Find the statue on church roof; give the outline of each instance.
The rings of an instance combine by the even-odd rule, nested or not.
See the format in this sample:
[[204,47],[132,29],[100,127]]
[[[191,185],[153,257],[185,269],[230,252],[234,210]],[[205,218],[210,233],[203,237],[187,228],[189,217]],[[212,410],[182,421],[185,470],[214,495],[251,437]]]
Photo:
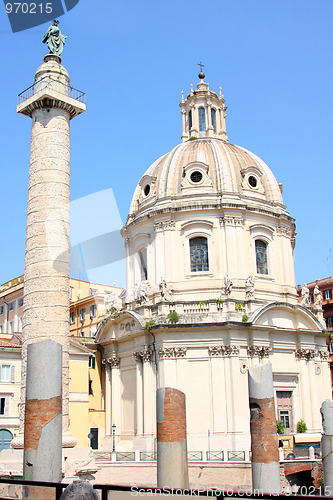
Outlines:
[[309,289],[305,283],[304,286],[302,288],[301,293],[302,299],[301,304],[305,306],[310,306],[309,297]]
[[53,20],[52,25],[49,27],[42,40],[43,43],[47,43],[50,53],[60,56],[63,51],[64,43],[65,45],[65,39],[70,37],[62,34],[60,28],[58,27],[59,21],[57,20]]

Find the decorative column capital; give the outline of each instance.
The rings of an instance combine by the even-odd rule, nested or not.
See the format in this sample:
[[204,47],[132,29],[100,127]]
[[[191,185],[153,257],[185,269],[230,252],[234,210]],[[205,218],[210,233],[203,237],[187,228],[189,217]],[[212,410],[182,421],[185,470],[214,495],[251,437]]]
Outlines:
[[113,368],[119,368],[120,360],[114,352],[109,358],[103,358],[102,360],[102,364],[106,365],[106,367]]
[[313,359],[316,353],[317,352],[313,349],[304,349],[300,348],[295,351],[295,355],[297,359],[303,359],[308,361],[311,359]]
[[240,352],[239,351],[239,347],[235,345],[221,345],[219,346],[209,346],[208,348],[208,352],[211,357],[224,356],[239,356]]
[[319,350],[318,352],[321,360],[326,361],[330,360],[329,359],[329,351],[327,350]]
[[259,346],[255,345],[257,346],[248,346],[247,348],[247,352],[248,356],[253,357],[257,356],[260,358],[269,357],[269,353],[271,352],[271,348],[268,346]]
[[187,349],[187,347],[167,347],[163,348],[159,348],[159,358],[162,359],[167,359],[184,358],[186,357]]
[[144,345],[142,350],[141,351],[137,351],[133,353],[133,356],[137,362],[142,362],[142,363],[151,361],[152,355],[149,345]]

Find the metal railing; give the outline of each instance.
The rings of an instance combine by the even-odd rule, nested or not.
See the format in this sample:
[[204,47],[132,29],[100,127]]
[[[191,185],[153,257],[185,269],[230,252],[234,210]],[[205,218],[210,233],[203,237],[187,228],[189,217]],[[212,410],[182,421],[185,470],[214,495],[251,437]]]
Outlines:
[[116,461],[135,461],[135,452],[116,452]]
[[72,98],[85,104],[85,93],[75,88],[64,82],[55,79],[48,75],[43,77],[18,95],[18,104],[20,104],[34,95],[38,92],[47,88],[54,90],[62,94]]
[[112,460],[112,456],[111,452],[94,452],[94,457],[96,462],[105,461],[110,461]]
[[207,461],[223,461],[224,457],[224,455],[223,451],[207,451]]
[[245,461],[245,452],[243,451],[228,451],[227,455],[228,461]]
[[[300,446],[297,446],[297,447],[285,449],[283,451],[285,460],[306,460],[310,459],[310,452],[309,447],[305,446],[304,447]],[[321,448],[319,447],[314,447],[314,458],[319,460],[322,456]]]
[[[166,488],[147,486],[125,486],[106,484],[92,484],[94,489],[101,491],[101,500],[108,500],[109,497],[108,492],[128,492],[130,494],[124,498],[131,498],[135,496],[146,498],[151,496],[160,497],[162,493],[169,496],[175,493],[177,497],[185,498],[189,498],[189,496],[198,497],[216,498],[222,500],[225,498],[236,498],[259,499],[270,498],[271,494],[264,495],[262,490],[254,490],[258,493],[254,494],[252,490],[245,487],[238,488],[234,491],[231,489],[217,488],[197,489],[193,488],[183,490],[179,488]],[[62,492],[68,485],[68,483],[57,483],[19,480],[13,479],[0,479],[0,484],[6,484],[26,487],[30,486],[53,489],[54,495],[51,494],[48,499],[54,498],[56,500],[60,500]],[[308,500],[314,499],[313,495],[303,494],[300,496],[297,494],[292,496],[297,499]],[[290,499],[290,493],[288,494],[279,494],[279,498]],[[319,495],[315,497],[324,499],[328,497],[322,496],[321,489],[319,489]],[[10,496],[5,497],[1,495],[0,499],[13,500]],[[110,498],[118,498],[111,493]],[[274,492],[272,497],[276,496]]]
[[144,451],[146,452],[140,452],[140,461],[156,461],[157,457],[156,456],[156,452],[150,452]]
[[188,454],[188,461],[202,461],[202,451],[189,451]]

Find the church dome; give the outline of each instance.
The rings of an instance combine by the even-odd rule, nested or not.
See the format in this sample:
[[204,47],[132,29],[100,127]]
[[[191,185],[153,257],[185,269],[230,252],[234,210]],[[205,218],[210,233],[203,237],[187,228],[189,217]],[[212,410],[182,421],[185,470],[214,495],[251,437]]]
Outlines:
[[[255,300],[264,303],[279,300],[295,302],[296,298],[293,259],[295,229],[294,220],[288,213],[282,199],[281,188],[270,169],[258,156],[242,147],[230,143],[226,133],[225,116],[226,106],[221,90],[219,95],[209,89],[209,85],[203,81],[204,75],[201,71],[199,83],[180,104],[182,116],[182,142],[152,164],[141,178],[135,190],[123,235],[125,239],[128,264],[127,269],[127,303],[131,303],[136,308],[145,308],[145,304],[165,303],[168,292],[174,304],[214,302],[221,294],[225,315],[233,301],[253,300],[252,290],[255,285]],[[232,280],[233,286],[232,298],[229,284]]]
[[266,204],[283,206],[281,189],[269,167],[257,156],[244,148],[230,143],[226,140],[210,137],[204,137],[193,140],[188,140],[178,145],[171,151],[154,162],[143,175],[135,191],[130,208],[130,215],[151,209],[152,205],[170,203],[170,198],[175,201],[180,198],[197,197],[219,197],[223,200],[231,199],[235,202],[260,202]]

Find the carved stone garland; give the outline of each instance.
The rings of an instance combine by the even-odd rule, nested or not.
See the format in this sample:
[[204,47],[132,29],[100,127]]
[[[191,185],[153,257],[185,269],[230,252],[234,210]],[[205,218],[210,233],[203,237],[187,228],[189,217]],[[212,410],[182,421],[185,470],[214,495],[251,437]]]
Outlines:
[[257,356],[260,358],[269,357],[269,353],[271,352],[271,348],[268,346],[248,346],[247,348],[247,352],[248,356],[252,357]]
[[235,345],[222,345],[218,346],[209,346],[208,348],[208,352],[210,356],[239,356],[239,347]]
[[314,358],[316,354],[316,350],[312,349],[298,349],[295,351],[295,355],[297,359],[300,359],[309,360]]
[[185,347],[167,347],[163,348],[159,348],[159,358],[162,359],[178,358],[182,358],[186,357],[187,348]]

